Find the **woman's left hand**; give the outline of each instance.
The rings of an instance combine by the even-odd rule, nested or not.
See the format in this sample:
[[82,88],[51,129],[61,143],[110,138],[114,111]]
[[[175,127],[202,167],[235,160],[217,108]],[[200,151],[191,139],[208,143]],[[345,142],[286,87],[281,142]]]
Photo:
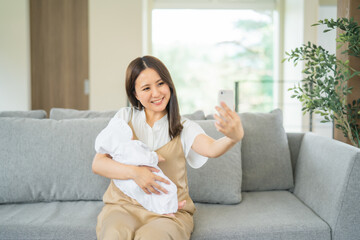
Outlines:
[[218,106],[214,108],[219,112],[219,116],[218,114],[214,114],[214,118],[216,119],[215,125],[216,129],[222,133],[233,141],[236,142],[240,141],[243,137],[244,136],[244,132],[240,117],[239,116],[236,112],[232,110],[223,102],[221,102],[221,104],[222,108]]

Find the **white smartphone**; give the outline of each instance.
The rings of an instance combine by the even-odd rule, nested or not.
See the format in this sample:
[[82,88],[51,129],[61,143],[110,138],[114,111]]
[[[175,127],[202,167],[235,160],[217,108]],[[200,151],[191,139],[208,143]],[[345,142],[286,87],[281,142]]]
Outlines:
[[220,102],[224,102],[231,110],[234,110],[235,108],[235,102],[234,91],[232,90],[219,90],[218,95],[218,103],[221,108]]

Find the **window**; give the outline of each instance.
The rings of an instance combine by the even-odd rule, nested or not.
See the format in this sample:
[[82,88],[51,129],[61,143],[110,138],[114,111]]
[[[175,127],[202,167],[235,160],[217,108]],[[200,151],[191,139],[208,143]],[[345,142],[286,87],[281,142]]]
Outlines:
[[171,74],[177,90],[181,113],[190,113],[201,108],[207,114],[214,113],[214,107],[217,103],[217,93],[219,89],[234,89],[237,85],[238,95],[238,111],[269,111],[274,108],[273,53],[274,44],[273,37],[273,10],[235,9],[156,9],[152,13],[152,45],[153,55],[158,57],[165,62]]
[[[165,62],[171,72],[177,91],[182,115],[200,109],[204,110],[207,115],[215,112],[214,106],[217,105],[217,93],[219,89],[237,89],[237,112],[267,112],[275,108],[281,108],[283,112],[284,128],[289,132],[302,132],[311,130],[321,135],[332,136],[332,125],[319,124],[319,117],[314,115],[311,122],[309,115],[303,116],[300,102],[289,97],[293,94],[287,90],[302,79],[301,66],[294,67],[291,63],[282,64],[281,60],[285,57],[284,52],[302,45],[302,39],[313,39],[314,32],[309,30],[310,26],[303,26],[304,19],[315,18],[312,9],[318,7],[317,3],[306,3],[294,1],[285,5],[283,1],[271,0],[259,0],[255,1],[241,0],[153,0],[151,28],[152,42],[152,54],[157,56]],[[320,17],[332,17],[329,11],[337,13],[335,4],[330,9],[320,6]],[[302,8],[306,5],[312,8]],[[319,44],[325,39],[319,39]]]

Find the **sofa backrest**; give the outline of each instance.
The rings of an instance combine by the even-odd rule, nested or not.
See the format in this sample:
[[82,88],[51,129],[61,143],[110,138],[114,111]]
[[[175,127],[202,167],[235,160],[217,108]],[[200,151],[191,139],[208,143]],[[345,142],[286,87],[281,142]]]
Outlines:
[[58,108],[52,108],[50,111],[49,118],[52,119],[56,120],[73,119],[94,118],[109,118],[113,117],[116,113],[117,112],[116,110],[104,111],[81,110],[72,109]]
[[47,114],[45,110],[31,110],[29,111],[0,111],[0,117],[15,117],[28,118],[43,119],[47,117]]
[[91,165],[95,153],[94,146],[94,142],[97,135],[108,123],[109,118],[87,119],[56,120],[48,119],[4,118],[0,118],[0,203],[25,202],[76,200],[101,200],[104,192],[109,183],[109,180],[100,176],[96,175],[92,172]]
[[[116,114],[117,110],[103,111],[81,110],[70,109],[58,108],[52,108],[50,111],[49,119],[61,120],[68,119],[89,118],[108,118],[112,117]],[[205,115],[203,111],[201,109],[190,114],[187,114],[181,115],[191,120],[205,120]],[[1,113],[0,111],[0,115],[1,117]]]
[[299,154],[302,141],[305,134],[306,133],[296,132],[289,132],[288,131],[287,136],[289,147],[291,158],[292,167],[294,178],[294,183],[295,181],[295,170]]
[[[63,120],[45,119],[5,118],[0,118],[0,203],[21,202],[80,200],[101,200],[110,180],[93,173],[91,169],[92,160],[95,154],[94,145],[96,136],[107,124],[110,118],[67,119]],[[233,188],[230,192],[225,190],[208,196],[201,194],[196,195],[194,201],[205,202],[234,203],[241,201],[241,197],[238,193],[242,191],[257,191],[281,189],[290,189],[293,185],[293,180],[289,149],[286,135],[282,126],[282,115],[280,110],[276,110],[270,113],[257,114],[244,112],[241,116],[245,132],[245,137],[241,142],[218,161],[211,159],[199,170],[189,169],[188,173],[190,189],[190,193],[212,188],[216,184],[224,184],[217,187],[227,186]],[[196,120],[205,130],[208,135],[219,138],[223,135],[215,130],[213,121]],[[217,178],[225,181],[205,181],[201,185],[197,180],[200,172],[204,179],[212,179],[211,170],[221,168],[221,163],[225,163],[223,171],[218,171]]]

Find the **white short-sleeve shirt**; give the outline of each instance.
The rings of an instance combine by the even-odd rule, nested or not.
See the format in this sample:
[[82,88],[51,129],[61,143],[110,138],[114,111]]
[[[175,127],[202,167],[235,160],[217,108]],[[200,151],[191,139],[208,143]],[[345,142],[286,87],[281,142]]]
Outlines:
[[[168,120],[166,115],[159,120],[154,123],[153,127],[151,127],[147,124],[144,110],[139,111],[130,107],[124,107],[119,110],[113,118],[120,118],[127,122],[130,121],[132,109],[133,109],[133,115],[131,120],[134,130],[135,134],[139,139],[141,141],[148,146],[151,151],[154,151],[160,148],[166,144],[171,140],[168,130]],[[181,117],[181,122],[183,122],[183,129],[180,135],[182,145],[186,159],[190,166],[194,168],[199,168],[207,162],[208,158],[201,155],[192,150],[191,147],[194,141],[195,137],[201,134],[205,134],[204,130],[196,123],[186,118]]]

